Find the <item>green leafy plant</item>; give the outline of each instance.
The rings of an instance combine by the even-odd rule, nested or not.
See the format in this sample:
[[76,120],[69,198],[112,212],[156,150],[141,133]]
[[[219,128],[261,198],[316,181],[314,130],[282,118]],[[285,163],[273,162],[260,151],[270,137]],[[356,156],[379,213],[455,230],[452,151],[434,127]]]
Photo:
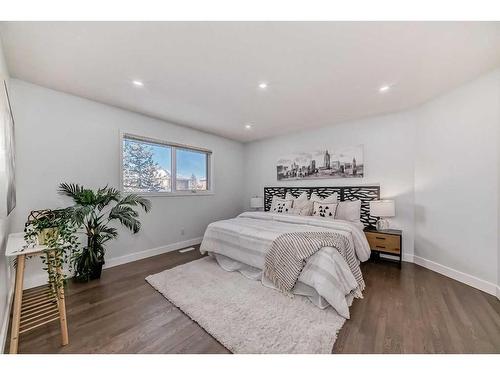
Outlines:
[[28,247],[38,245],[45,245],[50,251],[44,252],[41,257],[44,264],[44,268],[48,273],[48,281],[51,291],[55,293],[60,288],[64,286],[66,280],[66,276],[63,271],[63,266],[77,249],[79,246],[78,238],[76,234],[77,228],[73,220],[69,211],[65,209],[55,210],[32,211],[25,225],[24,233],[24,237]]
[[108,241],[117,238],[118,232],[116,228],[108,225],[113,221],[117,221],[134,233],[140,232],[141,224],[138,218],[140,213],[134,208],[139,207],[148,213],[151,208],[151,204],[149,200],[136,194],[131,194],[124,196],[117,190],[108,186],[95,190],[87,189],[77,184],[62,183],[59,187],[59,193],[72,198],[75,204],[67,209],[77,227],[83,228],[87,239],[87,245],[72,254],[71,262],[75,271],[75,279],[82,281],[86,281],[100,277],[101,268],[104,263],[105,245]]

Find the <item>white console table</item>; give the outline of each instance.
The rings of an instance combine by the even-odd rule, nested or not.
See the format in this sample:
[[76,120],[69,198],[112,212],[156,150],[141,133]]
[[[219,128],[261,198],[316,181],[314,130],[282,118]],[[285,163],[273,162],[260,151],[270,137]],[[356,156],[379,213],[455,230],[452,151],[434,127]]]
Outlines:
[[[9,236],[6,251],[6,257],[17,257],[14,300],[12,315],[10,347],[10,353],[15,355],[18,351],[19,335],[48,323],[56,320],[60,320],[62,346],[69,344],[64,293],[64,288],[60,287],[57,291],[51,291],[50,286],[46,286],[38,287],[23,293],[23,285],[26,256],[37,255],[44,253],[48,257],[54,256],[54,251],[45,246],[26,247],[26,243],[24,239],[24,233],[14,233]],[[60,273],[63,272],[59,267],[56,271]]]

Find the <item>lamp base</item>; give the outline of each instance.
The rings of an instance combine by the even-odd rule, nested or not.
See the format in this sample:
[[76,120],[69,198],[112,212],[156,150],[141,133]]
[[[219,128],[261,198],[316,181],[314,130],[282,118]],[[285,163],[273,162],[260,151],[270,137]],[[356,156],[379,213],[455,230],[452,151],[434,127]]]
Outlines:
[[379,219],[376,224],[377,230],[385,230],[389,229],[389,220],[385,219]]

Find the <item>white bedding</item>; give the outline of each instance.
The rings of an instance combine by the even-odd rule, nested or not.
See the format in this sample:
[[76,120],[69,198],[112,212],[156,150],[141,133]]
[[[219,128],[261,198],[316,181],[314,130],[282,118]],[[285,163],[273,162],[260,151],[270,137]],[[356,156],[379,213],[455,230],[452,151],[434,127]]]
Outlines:
[[[202,253],[207,252],[215,256],[221,266],[228,271],[238,270],[248,277],[255,279],[262,279],[262,271],[265,261],[265,257],[273,240],[280,235],[287,232],[316,231],[332,231],[346,236],[353,246],[359,261],[366,261],[370,255],[370,249],[361,227],[355,223],[318,217],[275,214],[264,212],[246,212],[233,219],[225,220],[212,223],[207,227],[200,249]],[[343,317],[349,318],[349,308],[353,295],[361,295],[361,291],[354,277],[347,264],[338,251],[330,247],[325,247],[309,258],[292,293],[308,296],[310,300],[320,308],[324,308],[330,305]],[[262,284],[273,287],[270,282],[264,279]]]

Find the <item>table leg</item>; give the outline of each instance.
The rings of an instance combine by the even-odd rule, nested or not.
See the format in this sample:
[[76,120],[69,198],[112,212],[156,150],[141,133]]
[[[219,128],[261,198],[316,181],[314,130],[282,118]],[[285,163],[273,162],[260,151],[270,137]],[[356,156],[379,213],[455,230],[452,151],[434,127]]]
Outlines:
[[13,310],[11,330],[10,350],[10,354],[17,354],[18,350],[19,339],[19,335],[21,312],[22,301],[23,287],[24,271],[25,267],[25,255],[18,255],[17,260],[16,274],[15,289]]
[[[61,337],[61,345],[64,346],[68,344],[69,342],[67,323],[66,314],[65,300],[64,291],[64,286],[62,285],[58,288],[57,295],[58,305],[60,321]],[[62,275],[62,268],[57,266],[57,273]]]

